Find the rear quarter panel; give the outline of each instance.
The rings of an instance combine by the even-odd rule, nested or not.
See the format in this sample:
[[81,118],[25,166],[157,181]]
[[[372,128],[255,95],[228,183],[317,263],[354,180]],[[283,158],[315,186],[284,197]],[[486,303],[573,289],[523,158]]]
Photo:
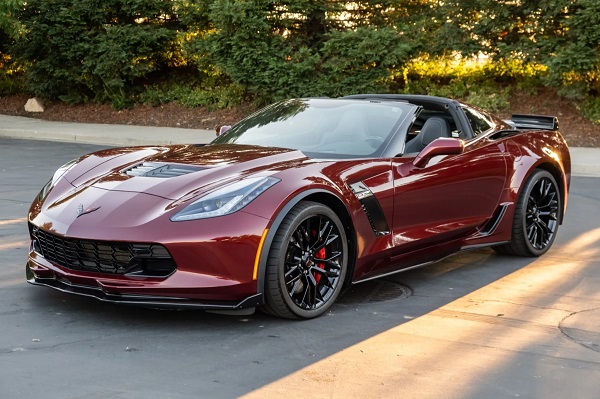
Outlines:
[[539,168],[547,170],[554,176],[559,186],[563,199],[563,216],[566,209],[571,176],[571,160],[567,143],[558,131],[533,130],[519,132],[518,134],[502,139],[507,151],[511,156],[507,166],[508,188],[513,201],[517,200],[518,196],[528,177],[534,169]]

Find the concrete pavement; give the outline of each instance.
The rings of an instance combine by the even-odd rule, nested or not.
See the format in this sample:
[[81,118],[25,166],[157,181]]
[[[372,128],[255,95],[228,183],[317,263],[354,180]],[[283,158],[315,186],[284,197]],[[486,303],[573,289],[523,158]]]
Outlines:
[[84,144],[112,145],[117,146],[144,145],[162,145],[186,143],[207,143],[216,137],[214,131],[207,130],[141,126],[79,123],[48,121],[24,117],[0,115],[0,137],[73,142]]
[[[210,130],[139,126],[57,122],[23,117],[0,115],[0,137],[45,140],[119,146],[142,145],[157,145],[191,143],[201,144],[210,142],[215,136],[215,132]],[[571,147],[572,167],[572,175],[600,177],[600,148],[585,148]]]

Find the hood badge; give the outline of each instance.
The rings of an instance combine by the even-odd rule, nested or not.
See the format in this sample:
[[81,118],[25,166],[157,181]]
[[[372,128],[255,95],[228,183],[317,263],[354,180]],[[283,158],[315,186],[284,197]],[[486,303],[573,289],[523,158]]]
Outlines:
[[92,208],[84,209],[84,208],[83,204],[79,204],[77,208],[77,218],[79,218],[79,217],[93,212],[101,208],[101,206],[96,207]]

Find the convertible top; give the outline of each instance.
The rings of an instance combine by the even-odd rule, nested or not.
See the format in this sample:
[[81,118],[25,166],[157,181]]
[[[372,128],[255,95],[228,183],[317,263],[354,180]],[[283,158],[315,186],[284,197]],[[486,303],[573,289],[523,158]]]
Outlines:
[[455,100],[441,97],[425,95],[416,95],[394,94],[359,94],[355,95],[343,96],[342,98],[351,99],[377,100],[398,101],[406,102],[417,105],[427,105],[428,108],[433,109],[437,108],[442,109],[447,109],[451,107],[460,107],[460,103]]

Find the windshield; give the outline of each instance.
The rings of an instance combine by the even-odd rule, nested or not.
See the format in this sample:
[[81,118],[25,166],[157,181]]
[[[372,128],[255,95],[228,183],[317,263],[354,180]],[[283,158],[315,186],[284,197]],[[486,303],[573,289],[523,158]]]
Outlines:
[[389,102],[335,99],[294,99],[279,102],[269,106],[241,121],[224,134],[213,141],[212,144],[244,144],[288,148],[302,151],[314,157],[328,157],[332,156],[348,158],[370,156],[375,156],[381,153],[410,110],[414,106],[400,102]]

